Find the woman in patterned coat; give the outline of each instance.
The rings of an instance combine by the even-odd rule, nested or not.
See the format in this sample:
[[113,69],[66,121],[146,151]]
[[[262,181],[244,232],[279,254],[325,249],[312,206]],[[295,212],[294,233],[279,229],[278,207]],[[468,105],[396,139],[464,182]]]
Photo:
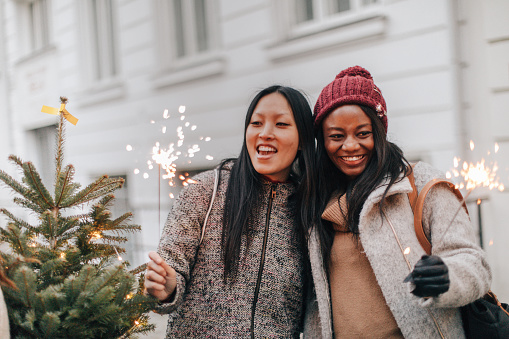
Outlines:
[[[194,177],[195,183],[184,188],[175,202],[168,217],[157,252],[151,252],[145,282],[146,291],[160,300],[159,313],[170,313],[167,334],[167,338],[194,338],[198,337],[219,338],[294,338],[300,335],[305,310],[306,272],[307,255],[303,230],[312,216],[313,204],[309,197],[314,190],[313,181],[314,141],[311,110],[304,96],[293,88],[273,86],[259,92],[250,104],[245,121],[244,143],[238,159],[224,161],[219,167],[219,184],[206,225],[204,221],[214,189],[214,171],[207,171]],[[200,243],[201,230],[206,226],[202,243]]]

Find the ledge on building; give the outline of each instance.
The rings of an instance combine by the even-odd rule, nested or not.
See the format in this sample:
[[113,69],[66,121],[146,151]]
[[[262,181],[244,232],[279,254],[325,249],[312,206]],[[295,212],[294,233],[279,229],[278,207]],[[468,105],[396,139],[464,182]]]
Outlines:
[[226,63],[223,57],[219,56],[197,60],[167,70],[163,70],[153,77],[152,81],[154,88],[157,89],[187,82],[208,77],[223,74],[226,68]]
[[126,92],[125,86],[123,82],[118,78],[114,78],[107,81],[101,82],[96,83],[82,90],[79,96],[82,99],[77,102],[77,106],[83,107],[90,106],[122,98],[125,96]]
[[48,44],[41,48],[30,52],[26,54],[21,57],[15,62],[15,66],[18,66],[32,61],[42,56],[44,56],[51,53],[55,53],[57,50],[56,46],[53,44]]
[[317,25],[305,31],[292,34],[287,39],[276,41],[267,47],[268,57],[275,62],[280,61],[302,55],[312,53],[358,40],[372,37],[384,34],[386,31],[386,16],[381,13],[370,13],[363,15],[358,15],[331,23],[324,25]]

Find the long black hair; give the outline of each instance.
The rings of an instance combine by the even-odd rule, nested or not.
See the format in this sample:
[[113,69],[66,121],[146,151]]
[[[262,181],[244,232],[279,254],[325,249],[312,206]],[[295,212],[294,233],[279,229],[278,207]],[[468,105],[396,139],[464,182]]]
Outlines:
[[294,161],[290,175],[290,179],[296,184],[297,190],[290,198],[291,207],[296,211],[297,225],[296,233],[301,237],[303,245],[308,231],[312,224],[315,210],[315,182],[314,157],[315,149],[312,112],[308,102],[302,93],[295,89],[286,86],[274,85],[259,91],[251,102],[245,118],[244,139],[240,154],[234,163],[229,179],[223,216],[222,253],[225,267],[224,276],[225,280],[229,278],[235,280],[240,255],[242,236],[246,236],[249,245],[248,230],[248,221],[252,212],[252,207],[259,198],[262,181],[261,176],[253,166],[246,145],[245,135],[255,109],[259,101],[268,94],[278,93],[284,96],[291,108],[298,132],[300,149]]
[[379,205],[379,210],[381,215],[387,193],[391,186],[411,171],[411,166],[404,156],[403,151],[395,144],[387,140],[384,127],[376,112],[370,107],[358,105],[371,120],[374,143],[374,147],[372,156],[363,172],[353,180],[349,180],[334,164],[329,157],[325,148],[322,125],[316,130],[317,146],[316,154],[318,177],[318,183],[317,224],[324,264],[327,271],[329,267],[331,249],[334,236],[334,231],[331,222],[322,220],[321,216],[332,194],[337,191],[345,192],[347,199],[347,206],[346,219],[349,230],[358,240],[360,213],[367,198],[372,191],[383,183],[389,178],[390,180],[385,190]]

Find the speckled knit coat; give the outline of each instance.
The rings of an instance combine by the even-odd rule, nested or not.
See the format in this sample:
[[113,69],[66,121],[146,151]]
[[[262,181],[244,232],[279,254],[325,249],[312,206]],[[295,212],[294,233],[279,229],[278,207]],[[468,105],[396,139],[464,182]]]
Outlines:
[[[423,299],[410,294],[411,285],[402,283],[410,271],[402,250],[410,246],[411,252],[406,256],[412,268],[425,252],[420,245],[415,234],[413,215],[407,195],[412,190],[409,179],[405,178],[391,187],[387,196],[387,204],[384,209],[384,218],[380,216],[378,205],[387,185],[376,188],[367,199],[360,214],[359,226],[360,240],[388,305],[405,338],[427,339],[432,338],[441,338],[438,327],[444,338],[464,338],[462,323],[458,307],[476,300],[488,291],[491,281],[491,272],[484,253],[475,243],[474,231],[466,213],[462,209],[441,243],[441,238],[460,203],[451,190],[443,185],[436,186],[428,193],[423,210],[423,223],[425,231],[431,237],[432,253],[442,258],[449,270],[450,286],[449,290],[435,298]],[[310,302],[306,319],[305,338],[333,338],[329,289],[327,278],[322,264],[318,236],[315,230],[311,235],[309,241],[309,252],[316,298]],[[443,178],[442,173],[427,164],[420,162],[413,168],[418,191],[433,178]],[[368,318],[370,310],[366,310]]]
[[[166,338],[245,338],[250,336],[252,310],[261,260],[266,220],[269,213],[268,239],[254,319],[254,333],[256,338],[297,338],[302,329],[304,288],[303,259],[305,251],[300,244],[294,229],[295,219],[288,206],[288,197],[294,192],[294,185],[290,183],[275,184],[264,182],[261,194],[254,208],[254,217],[249,221],[251,245],[246,249],[245,236],[242,243],[237,280],[232,286],[223,282],[224,267],[221,255],[221,240],[224,203],[230,170],[221,170],[221,180],[208,221],[203,242],[198,246],[203,223],[211,198],[214,181],[213,171],[204,172],[193,178],[196,182],[183,189],[174,204],[166,222],[158,250],[159,254],[177,271],[177,285],[175,299],[159,307],[157,313],[170,313]],[[269,199],[274,188],[275,195],[269,212]]]
[[0,338],[5,339],[6,339],[10,338],[10,334],[8,313],[7,312],[7,308],[3,294],[3,293],[0,287]]

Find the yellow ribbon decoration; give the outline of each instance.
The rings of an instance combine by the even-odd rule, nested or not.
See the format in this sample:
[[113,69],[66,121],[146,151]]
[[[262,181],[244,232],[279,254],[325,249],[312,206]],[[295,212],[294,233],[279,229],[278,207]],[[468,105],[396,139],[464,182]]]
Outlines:
[[78,121],[78,119],[72,115],[67,111],[65,107],[66,103],[62,103],[59,109],[56,108],[43,105],[41,111],[41,112],[54,115],[58,115],[62,113],[65,119],[71,123],[71,124],[76,125]]

